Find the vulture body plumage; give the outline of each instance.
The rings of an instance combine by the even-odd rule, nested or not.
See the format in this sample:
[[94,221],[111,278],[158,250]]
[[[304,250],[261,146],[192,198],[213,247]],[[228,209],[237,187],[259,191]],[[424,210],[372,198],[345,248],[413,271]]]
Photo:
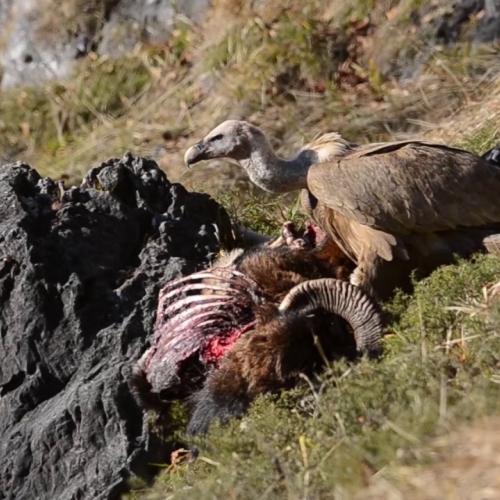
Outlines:
[[350,281],[379,298],[387,298],[396,287],[408,287],[413,269],[427,274],[439,265],[451,262],[456,255],[468,256],[474,252],[485,249],[483,241],[488,235],[500,233],[500,166],[469,152],[440,144],[419,140],[379,143],[359,146],[348,142],[336,133],[326,134],[304,147],[295,158],[287,161],[275,155],[263,132],[247,122],[231,120],[220,124],[200,142],[186,152],[185,159],[188,166],[203,160],[222,157],[235,160],[246,170],[252,182],[269,192],[284,192],[302,189],[302,203],[306,212],[337,244],[356,266]]

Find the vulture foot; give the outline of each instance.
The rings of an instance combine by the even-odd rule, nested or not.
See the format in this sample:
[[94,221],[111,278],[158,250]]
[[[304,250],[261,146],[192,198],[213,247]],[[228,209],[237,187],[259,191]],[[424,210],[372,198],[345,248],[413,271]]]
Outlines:
[[360,288],[363,288],[365,281],[365,277],[364,272],[358,265],[351,274],[349,278],[349,282],[353,285]]
[[290,221],[288,221],[283,224],[281,234],[278,238],[268,243],[268,246],[272,248],[277,248],[283,246],[293,249],[300,249],[309,250],[317,247],[325,240],[326,236],[325,232],[318,226],[310,221],[306,222],[304,231],[297,229],[294,223]]
[[374,258],[368,263],[358,265],[352,272],[349,277],[350,284],[355,286],[359,288],[364,292],[369,295],[373,297],[378,297],[374,287],[374,279],[377,273],[378,268],[377,263],[378,259]]

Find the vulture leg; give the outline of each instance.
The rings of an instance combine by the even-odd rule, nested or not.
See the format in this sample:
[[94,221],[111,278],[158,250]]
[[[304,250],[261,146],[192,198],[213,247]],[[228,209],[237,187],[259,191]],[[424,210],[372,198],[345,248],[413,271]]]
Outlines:
[[358,265],[351,274],[349,279],[350,283],[360,288],[366,293],[377,300],[382,301],[389,299],[398,287],[407,293],[411,290],[412,282],[412,273],[417,267],[413,261],[396,259],[389,261],[383,259],[374,253],[366,253],[360,258]]
[[381,291],[377,284],[383,274],[384,262],[375,252],[367,252],[359,258],[358,265],[350,275],[350,283],[362,289],[366,293],[373,297],[379,299],[384,295]]
[[454,263],[457,257],[468,258],[477,252],[486,252],[500,254],[500,235],[497,228],[487,229],[473,228],[468,230],[444,232],[439,234],[420,235],[404,241],[406,245],[410,250],[411,259],[401,259],[397,257],[390,261],[386,261],[373,252],[367,251],[360,256],[358,265],[350,276],[350,283],[358,287],[376,299],[383,300],[389,299],[395,289],[399,288],[406,292],[412,291],[412,276],[419,279],[428,275],[440,266]]

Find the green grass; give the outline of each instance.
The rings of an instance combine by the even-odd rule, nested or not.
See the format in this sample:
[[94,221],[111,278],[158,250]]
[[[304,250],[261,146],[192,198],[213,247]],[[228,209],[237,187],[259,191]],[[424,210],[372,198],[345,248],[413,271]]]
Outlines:
[[284,14],[270,24],[266,24],[259,18],[253,18],[235,27],[217,44],[209,48],[204,61],[206,70],[229,72],[230,91],[235,99],[245,99],[250,110],[259,108],[270,100],[281,96],[289,99],[293,90],[313,87],[317,80],[329,80],[334,72],[338,62],[330,49],[340,40],[334,40],[334,33],[329,31],[329,23],[311,18],[306,10],[299,18]]
[[[215,426],[207,437],[194,442],[200,449],[201,456],[192,466],[182,465],[161,474],[152,489],[147,490],[147,498],[276,498],[333,498],[352,494],[367,484],[368,478],[378,471],[395,464],[413,464],[428,460],[424,447],[433,437],[447,432],[461,422],[473,420],[479,416],[500,411],[500,385],[495,382],[500,364],[500,301],[486,306],[482,293],[482,287],[500,278],[500,257],[482,256],[472,261],[441,268],[428,278],[418,283],[412,296],[400,295],[386,307],[395,319],[388,328],[384,354],[379,361],[363,360],[354,364],[338,362],[309,383],[278,396],[264,395],[254,404],[247,416],[223,428]],[[131,493],[133,498],[142,498],[143,492]]]
[[375,97],[380,90],[382,74],[373,66],[373,62],[363,57],[359,37],[366,35],[368,28],[359,28],[370,16],[379,18],[382,9],[374,9],[376,2],[364,0],[346,1],[344,7],[337,6],[336,15],[325,15],[325,3],[312,0],[299,3],[294,2],[269,19],[256,16],[242,19],[229,29],[220,40],[207,46],[203,59],[204,69],[225,76],[226,89],[234,99],[243,102],[249,113],[260,110],[271,105],[280,107],[289,101],[296,101],[296,94],[305,92],[325,95],[328,99],[339,100],[339,87],[344,76],[346,63],[352,63],[347,70],[354,79],[365,80],[374,84],[373,93]]
[[280,231],[284,222],[291,221],[299,225],[304,222],[305,218],[300,209],[300,200],[296,194],[278,195],[264,195],[260,193],[237,192],[220,192],[215,198],[227,211],[231,216],[234,223],[241,224],[248,228],[260,233],[271,236],[276,236]]
[[479,125],[473,133],[464,140],[459,143],[460,147],[478,154],[482,154],[500,143],[500,126],[496,120],[487,120],[486,122]]
[[[145,47],[121,59],[91,58],[78,65],[75,75],[66,82],[3,92],[0,96],[0,150],[2,157],[28,160],[54,178],[66,174],[73,183],[95,162],[130,150],[143,153],[165,145],[172,180],[183,180],[182,152],[223,118],[242,117],[264,127],[280,153],[289,154],[319,132],[337,130],[353,141],[385,140],[399,133],[429,133],[430,138],[439,138],[441,123],[448,142],[480,154],[500,141],[498,108],[490,105],[498,94],[498,47],[461,43],[445,48],[436,46],[429,20],[447,2],[422,0],[355,0],[332,2],[289,0],[271,15],[240,9],[240,0],[223,0],[234,4],[235,18],[230,22],[217,24],[215,32],[180,23],[166,47]],[[337,363],[311,381],[281,395],[263,395],[245,416],[195,442],[202,454],[192,466],[165,467],[152,488],[135,487],[134,498],[324,498],[349,496],[365,486],[372,475],[396,464],[412,464],[430,460],[425,450],[432,438],[485,414],[499,412],[500,305],[483,303],[481,287],[500,278],[500,258],[480,257],[476,261],[443,268],[417,285],[413,296],[398,295],[386,308],[393,319],[387,331],[384,356],[378,361],[362,360],[356,364]],[[235,193],[220,193],[222,185],[232,174],[217,175],[207,172],[198,188],[214,193],[236,221],[259,232],[275,236],[285,220],[302,221],[295,197],[268,197],[246,187]],[[153,423],[164,437],[166,450],[191,441],[181,434],[187,415],[176,406],[163,427]],[[80,20],[82,0],[72,0],[64,16],[70,29]],[[83,22],[100,23],[106,1],[92,0],[90,15]],[[415,71],[410,80],[400,76],[409,68]],[[42,26],[52,32],[51,15]],[[358,29],[368,17],[370,22],[368,30]]]
[[49,84],[43,88],[30,88],[16,89],[5,92],[0,96],[0,148],[6,156],[36,151],[42,158],[54,155],[61,148],[76,140],[81,135],[85,135],[93,124],[111,120],[121,115],[152,80],[149,64],[141,57],[132,56],[116,60],[99,59],[85,61],[71,80],[65,83]]

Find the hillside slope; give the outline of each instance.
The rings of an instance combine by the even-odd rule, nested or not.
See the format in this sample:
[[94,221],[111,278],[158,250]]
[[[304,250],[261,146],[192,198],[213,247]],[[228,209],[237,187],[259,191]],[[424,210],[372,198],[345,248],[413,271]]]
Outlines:
[[[275,1],[215,0],[204,21],[197,24],[184,17],[178,18],[167,42],[142,44],[114,59],[92,51],[77,64],[71,78],[37,87],[14,88],[0,94],[0,157],[5,160],[23,159],[37,166],[42,174],[74,183],[83,176],[88,165],[128,150],[157,159],[171,181],[214,194],[237,217],[252,228],[271,233],[284,220],[298,215],[294,196],[273,198],[256,191],[237,167],[215,161],[187,171],[181,159],[186,148],[225,118],[244,118],[266,129],[276,149],[286,156],[319,133],[336,130],[357,143],[420,135],[481,153],[500,141],[500,7],[497,2],[428,0],[299,0]],[[385,308],[393,315],[382,360],[336,364],[296,389],[277,396],[264,396],[254,404],[248,416],[195,442],[201,453],[194,464],[158,464],[159,477],[153,486],[134,482],[130,498],[357,498],[430,498],[424,490],[427,482],[435,497],[476,498],[476,492],[496,485],[480,483],[498,463],[486,453],[477,462],[486,475],[469,476],[468,490],[447,489],[466,468],[452,459],[451,453],[472,460],[470,450],[461,447],[460,438],[474,440],[484,425],[486,440],[500,413],[500,300],[492,285],[500,281],[500,258],[489,256],[440,269],[416,286],[413,296],[399,296]],[[183,408],[176,408],[168,422],[165,447],[194,443],[183,435]]]
[[[315,379],[305,380],[301,387],[277,397],[264,396],[254,404],[249,415],[225,428],[214,428],[206,438],[195,441],[201,453],[194,464],[159,465],[160,476],[152,489],[137,488],[130,498],[236,498],[240,499],[265,498],[316,499],[339,498],[476,498],[474,491],[495,491],[498,466],[498,452],[489,451],[487,426],[483,437],[480,428],[484,415],[498,415],[491,422],[498,422],[500,408],[500,300],[498,283],[495,292],[492,285],[500,280],[500,257],[486,256],[473,262],[444,267],[417,285],[413,297],[400,296],[385,307],[393,316],[384,344],[384,354],[379,361],[365,360],[354,364],[336,363]],[[466,489],[458,490],[450,467],[469,473]],[[439,478],[428,482],[433,495],[426,495],[421,477],[433,478],[441,465],[443,471]],[[461,460],[469,460],[472,468],[475,455],[477,471],[459,465]],[[469,434],[480,447],[473,452],[466,441]],[[464,424],[473,422],[470,432]]]

